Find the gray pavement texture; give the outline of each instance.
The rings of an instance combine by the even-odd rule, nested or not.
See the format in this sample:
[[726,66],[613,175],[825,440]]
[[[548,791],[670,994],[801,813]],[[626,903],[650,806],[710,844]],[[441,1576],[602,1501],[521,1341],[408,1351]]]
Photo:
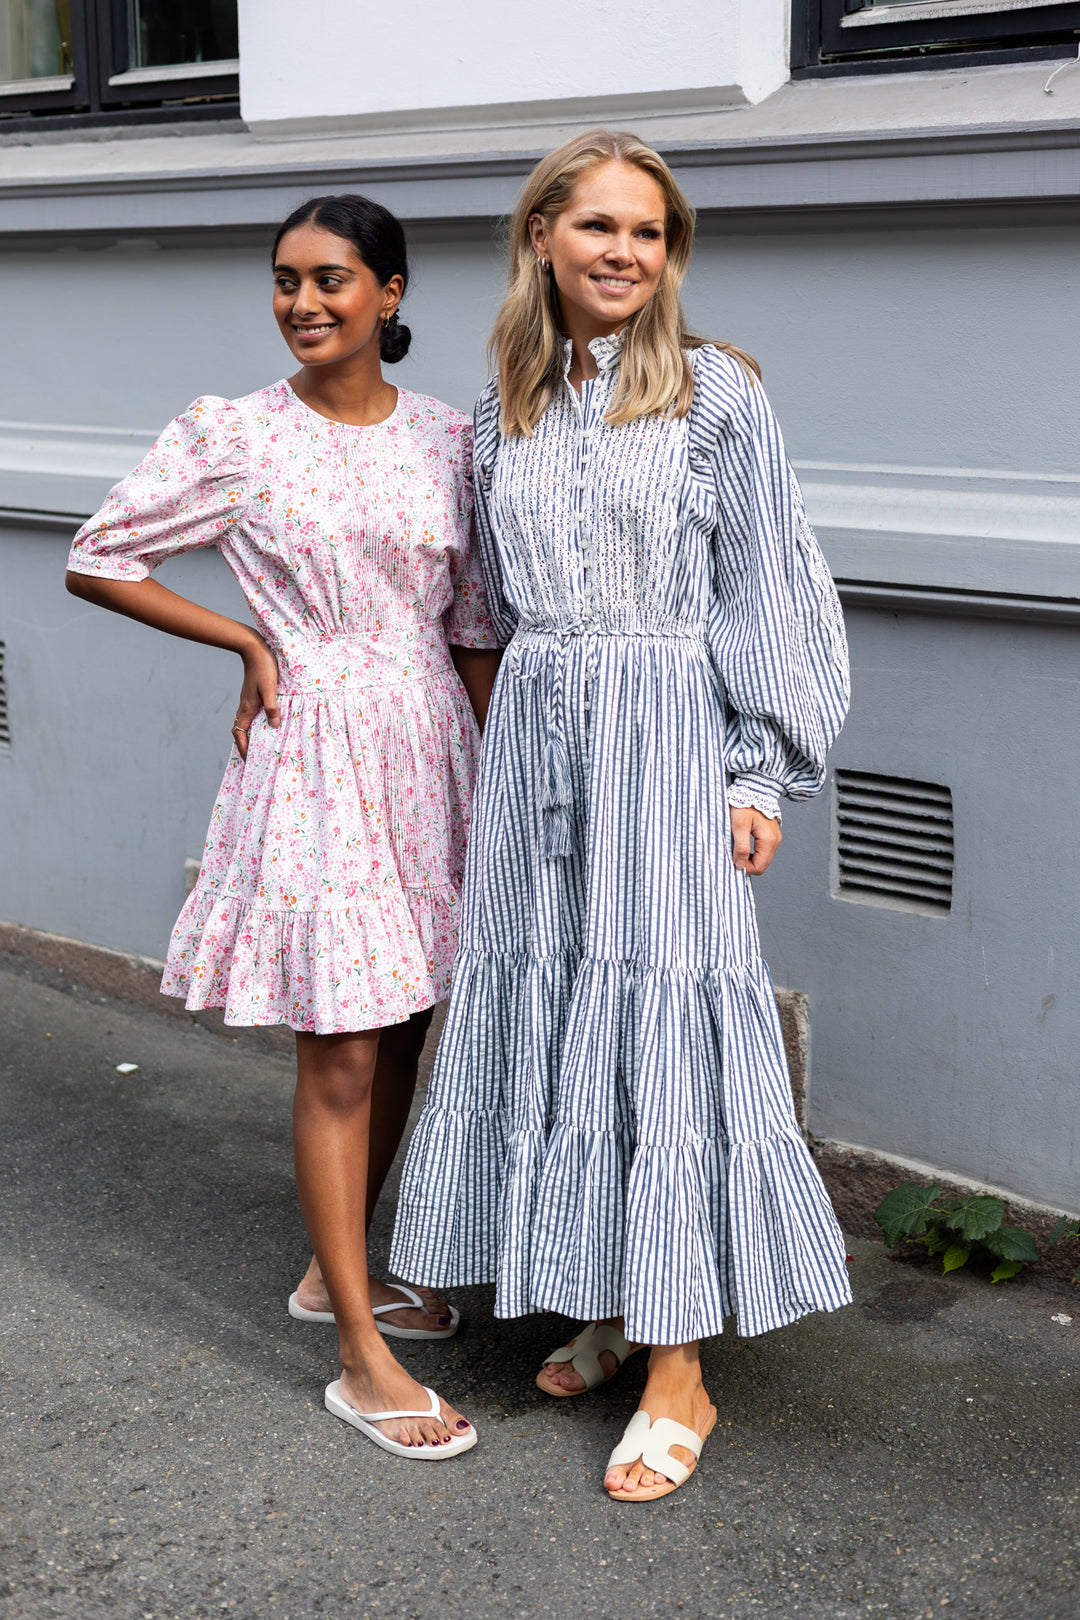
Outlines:
[[[454,1341],[401,1347],[415,1376],[447,1393],[479,1426],[480,1444],[464,1457],[435,1465],[390,1458],[321,1410],[322,1384],[336,1373],[333,1329],[291,1322],[284,1304],[307,1253],[292,1182],[289,1121],[292,1063],[279,1052],[81,990],[53,972],[11,959],[0,968],[1,1295],[0,1616],[172,1620],[179,1616],[308,1617],[577,1616],[930,1620],[1077,1620],[1080,1303],[1060,1284],[988,1282],[899,1263],[871,1244],[852,1244],[855,1306],[752,1342],[729,1335],[704,1347],[705,1378],[721,1414],[696,1476],[669,1499],[650,1505],[613,1505],[601,1489],[602,1467],[642,1387],[641,1357],[591,1397],[554,1402],[533,1386],[534,1369],[571,1328],[559,1318],[493,1321],[490,1289],[460,1290],[464,1325]],[[372,1235],[373,1261],[385,1262],[391,1204]]]

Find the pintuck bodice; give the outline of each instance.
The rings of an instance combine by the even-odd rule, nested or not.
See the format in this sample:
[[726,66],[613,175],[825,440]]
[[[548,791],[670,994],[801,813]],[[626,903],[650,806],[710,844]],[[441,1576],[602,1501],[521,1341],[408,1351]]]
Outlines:
[[141,580],[169,556],[210,545],[219,549],[243,589],[253,616],[269,645],[289,661],[290,649],[311,642],[311,652],[338,637],[354,658],[371,645],[382,660],[421,675],[435,628],[467,645],[483,642],[489,626],[475,562],[467,559],[473,500],[469,422],[461,413],[403,389],[389,418],[368,428],[330,421],[306,406],[285,381],[237,401],[204,396],[166,428],[140,468],[117,486],[103,507],[80,531],[72,551],[73,569],[119,579]]
[[522,627],[606,634],[705,635],[709,594],[711,512],[703,501],[695,505],[689,475],[688,423],[650,415],[613,431],[604,421],[617,377],[615,345],[605,345],[599,377],[583,384],[580,397],[568,386],[557,396],[538,424],[534,436],[504,439],[494,466],[483,470],[486,503],[492,527],[497,533],[507,592]]

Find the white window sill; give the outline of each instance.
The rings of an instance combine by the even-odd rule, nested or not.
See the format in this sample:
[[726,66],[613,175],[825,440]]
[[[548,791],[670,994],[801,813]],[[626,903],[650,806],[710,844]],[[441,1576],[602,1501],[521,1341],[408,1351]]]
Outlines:
[[846,29],[905,22],[918,22],[932,20],[946,20],[956,17],[1008,13],[1023,10],[1044,8],[1060,4],[1062,0],[943,0],[936,4],[910,4],[870,6],[861,11],[845,15],[841,20],[841,27]]
[[175,64],[130,70],[111,76],[108,81],[109,87],[118,87],[155,84],[206,78],[216,78],[238,74],[240,69],[239,59],[223,59],[205,62]]
[[24,96],[30,94],[42,94],[68,91],[74,86],[75,80],[73,74],[58,75],[8,81],[0,81],[0,96]]

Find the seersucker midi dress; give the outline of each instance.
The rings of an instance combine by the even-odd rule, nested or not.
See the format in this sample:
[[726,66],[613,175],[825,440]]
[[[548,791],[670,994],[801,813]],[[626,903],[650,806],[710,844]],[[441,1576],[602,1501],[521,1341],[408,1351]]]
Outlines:
[[733,358],[711,346],[694,351],[695,401],[689,418],[650,416],[614,428],[603,421],[617,383],[621,339],[591,342],[600,375],[578,394],[565,382],[530,437],[500,435],[496,386],[483,393],[475,414],[479,541],[495,626],[509,639],[486,724],[463,895],[461,938],[444,1035],[403,1176],[392,1257],[396,1272],[439,1288],[495,1281],[497,1316],[552,1310],[580,1320],[623,1314],[630,1340],[671,1345],[718,1333],[732,1314],[750,1336],[850,1301],[842,1233],[796,1122],[771,979],[760,952],[749,878],[733,866],[729,803],[776,813],[779,795],[805,799],[823,786],[825,754],[847,711],[848,677],[842,614],[765,395]]
[[204,396],[167,427],[139,467],[119,484],[75,538],[68,566],[75,572],[138,582],[168,557],[199,547],[216,546],[242,587],[257,626],[278,659],[281,724],[275,731],[261,713],[252,724],[246,761],[233,749],[211,818],[199,877],[171,936],[162,988],[192,1008],[221,1007],[228,1025],[281,1025],[324,1035],[397,1024],[446,997],[457,939],[461,887],[479,737],[471,707],[449,656],[448,642],[479,648],[501,644],[490,619],[472,536],[471,424],[465,415],[428,397],[400,389],[392,415],[370,428],[333,422],[307,407],[284,381],[237,400]]

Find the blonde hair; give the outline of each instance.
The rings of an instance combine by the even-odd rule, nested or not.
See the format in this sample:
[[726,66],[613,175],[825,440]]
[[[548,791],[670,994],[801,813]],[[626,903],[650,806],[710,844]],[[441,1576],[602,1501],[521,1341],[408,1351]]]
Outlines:
[[633,134],[596,129],[572,138],[539,162],[528,178],[510,223],[509,291],[495,320],[488,356],[497,371],[503,433],[530,436],[563,380],[565,338],[561,329],[556,281],[540,264],[531,239],[529,220],[539,214],[548,230],[569,204],[575,185],[591,169],[612,160],[638,168],[656,181],[664,195],[666,263],[653,296],[626,324],[618,387],[605,420],[613,426],[650,414],[688,415],[695,385],[685,351],[709,344],[735,356],[753,378],[762,375],[755,360],[730,344],[696,337],[688,331],[679,294],[691,257],[695,213],[662,157]]

